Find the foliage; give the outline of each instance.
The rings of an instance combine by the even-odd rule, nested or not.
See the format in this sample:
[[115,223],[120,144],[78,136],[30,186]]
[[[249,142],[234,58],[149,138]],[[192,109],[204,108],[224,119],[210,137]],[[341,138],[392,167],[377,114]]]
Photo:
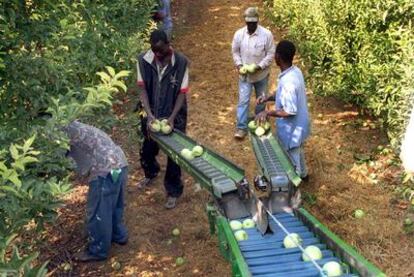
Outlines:
[[29,265],[37,255],[20,256],[16,247],[22,232],[35,232],[41,230],[44,223],[52,220],[56,214],[56,209],[61,203],[61,197],[70,190],[68,175],[72,166],[69,160],[64,158],[69,146],[67,137],[62,131],[62,127],[75,119],[90,122],[97,127],[106,128],[115,121],[111,108],[117,93],[127,89],[127,85],[133,83],[130,72],[122,69],[135,69],[135,56],[147,46],[144,42],[150,29],[149,18],[155,0],[110,0],[49,1],[33,0],[29,1],[12,0],[0,2],[0,265],[0,269],[15,270],[21,275],[34,276],[44,275],[44,266],[28,274]]
[[409,0],[392,1],[388,0],[371,1],[365,0],[308,0],[304,1],[294,0],[266,0],[273,20],[277,26],[288,30],[288,36],[296,42],[302,57],[309,69],[310,83],[315,93],[326,95],[334,95],[348,102],[355,103],[364,110],[380,118],[389,136],[391,143],[395,146],[399,144],[403,130],[407,123],[408,112],[412,108],[414,99],[414,29],[412,19],[414,15],[414,2]]
[[[38,254],[32,254],[22,258],[16,246],[13,246],[13,248],[11,256],[7,258],[5,254],[5,251],[1,251],[0,256],[0,276],[23,276],[38,277],[45,276],[47,272],[46,263],[39,267],[34,267],[30,264],[37,258]],[[1,250],[11,247],[13,239],[16,237],[12,236],[3,241],[2,242]]]

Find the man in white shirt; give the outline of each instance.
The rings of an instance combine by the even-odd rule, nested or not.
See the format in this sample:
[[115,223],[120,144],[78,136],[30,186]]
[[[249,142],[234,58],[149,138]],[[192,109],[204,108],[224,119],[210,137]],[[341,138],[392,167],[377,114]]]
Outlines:
[[[245,10],[244,17],[247,26],[240,29],[235,33],[232,44],[232,53],[235,66],[240,75],[239,78],[239,99],[237,109],[237,122],[235,138],[242,139],[247,135],[247,125],[251,92],[254,87],[256,94],[256,98],[267,95],[270,66],[274,57],[275,47],[272,33],[267,29],[258,24],[259,17],[257,7],[250,7]],[[240,73],[240,69],[247,64],[252,67],[249,73]],[[264,110],[265,104],[257,104],[254,112],[257,114]]]

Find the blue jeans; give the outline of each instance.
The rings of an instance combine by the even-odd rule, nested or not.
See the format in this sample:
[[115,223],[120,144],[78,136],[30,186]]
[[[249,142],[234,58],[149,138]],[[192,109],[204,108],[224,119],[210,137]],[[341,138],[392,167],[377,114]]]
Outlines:
[[[256,99],[261,96],[266,96],[268,89],[268,82],[269,76],[264,77],[266,78],[254,83],[250,83],[239,79],[239,100],[237,108],[237,123],[236,127],[239,129],[246,130],[248,122],[247,123],[248,118],[250,99],[253,88],[255,89]],[[259,113],[265,109],[265,103],[263,103],[255,106],[255,114]]]
[[295,168],[296,173],[298,174],[300,178],[302,178],[306,177],[308,173],[305,160],[304,153],[304,149],[302,144],[300,147],[292,148],[287,151],[290,157]]
[[89,243],[86,251],[91,255],[102,258],[107,258],[110,247],[112,242],[125,242],[128,236],[126,228],[122,222],[124,206],[124,192],[127,181],[128,171],[127,167],[123,167],[121,172],[116,182],[113,182],[110,172],[106,177],[100,177],[90,182],[87,200],[87,229],[89,237]]

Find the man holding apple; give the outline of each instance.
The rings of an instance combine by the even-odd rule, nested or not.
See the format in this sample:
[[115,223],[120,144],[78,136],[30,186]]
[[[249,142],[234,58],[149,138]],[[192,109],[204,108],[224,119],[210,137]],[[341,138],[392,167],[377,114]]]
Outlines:
[[[150,38],[151,49],[143,53],[138,56],[137,70],[137,82],[139,90],[140,100],[146,115],[141,121],[141,131],[144,136],[144,140],[140,152],[141,165],[145,174],[145,178],[138,183],[138,188],[143,188],[150,184],[160,171],[160,167],[156,159],[159,149],[158,145],[155,141],[151,140],[148,134],[148,124],[157,119],[167,119],[169,125],[185,133],[187,118],[187,113],[186,94],[188,91],[189,76],[188,67],[188,60],[184,55],[176,51],[171,47],[165,31],[157,30],[151,33]],[[181,169],[172,159],[168,158],[167,167],[164,180],[164,184],[167,194],[167,201],[165,205],[167,209],[175,208],[177,199],[181,196],[183,189],[181,178]]]
[[[247,135],[247,125],[251,92],[255,88],[256,98],[267,95],[270,66],[274,55],[275,47],[272,33],[267,29],[258,24],[259,18],[258,9],[255,7],[248,7],[244,14],[244,19],[247,25],[235,32],[232,44],[232,53],[234,62],[236,69],[239,74],[239,99],[237,109],[237,120],[235,138],[242,139]],[[256,105],[255,112],[257,114],[265,109],[265,105],[260,103]]]
[[300,69],[293,65],[293,60],[296,50],[294,43],[283,39],[276,47],[275,58],[276,63],[280,69],[279,79],[277,89],[275,95],[261,97],[256,101],[260,104],[270,100],[275,100],[275,110],[264,111],[257,115],[256,120],[261,121],[266,121],[268,117],[276,117],[276,125],[277,135],[282,145],[290,157],[295,167],[297,173],[302,179],[307,177],[307,169],[305,163],[303,144],[310,134],[310,120],[308,111],[305,84],[303,75]]

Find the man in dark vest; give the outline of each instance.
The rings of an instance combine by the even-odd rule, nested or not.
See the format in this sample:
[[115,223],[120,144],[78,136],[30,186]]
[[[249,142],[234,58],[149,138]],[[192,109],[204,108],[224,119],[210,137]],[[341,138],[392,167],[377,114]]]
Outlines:
[[[150,184],[152,180],[156,177],[160,169],[156,157],[159,151],[158,145],[148,135],[147,125],[155,119],[168,119],[170,125],[179,130],[185,133],[187,118],[187,113],[186,94],[188,90],[189,77],[188,70],[188,60],[184,55],[173,50],[169,43],[168,37],[164,31],[156,30],[151,33],[150,38],[151,49],[143,53],[138,56],[137,70],[137,82],[140,92],[140,100],[147,116],[141,119],[141,130],[144,136],[144,141],[140,153],[141,165],[145,174],[145,178],[138,183],[138,188],[143,188]],[[167,201],[165,205],[166,209],[171,209],[176,206],[176,202],[183,192],[183,185],[181,179],[181,170],[179,166],[168,157],[167,167],[165,175],[164,184],[167,194]]]

